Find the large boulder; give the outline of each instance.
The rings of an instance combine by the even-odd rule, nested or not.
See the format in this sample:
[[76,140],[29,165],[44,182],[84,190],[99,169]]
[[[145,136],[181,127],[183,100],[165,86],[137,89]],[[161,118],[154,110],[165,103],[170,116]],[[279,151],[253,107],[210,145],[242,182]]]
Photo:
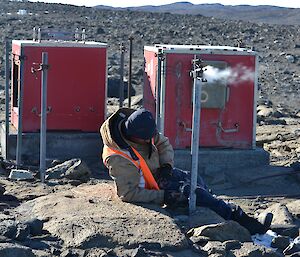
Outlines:
[[88,181],[90,177],[91,173],[91,172],[86,163],[80,159],[75,158],[64,162],[48,169],[47,168],[46,175],[46,179],[55,179],[64,178],[74,180],[78,180],[84,182]]
[[254,257],[283,257],[283,255],[275,251],[265,247],[264,246],[256,245],[251,242],[246,242],[242,244],[241,248],[233,250],[232,249],[233,256],[240,257],[247,257],[245,256]]
[[199,237],[206,237],[213,241],[220,241],[222,242],[230,240],[237,240],[243,242],[251,241],[251,236],[248,230],[237,223],[238,222],[232,221],[228,221],[220,223],[217,224],[207,225],[196,228],[191,229],[188,233],[188,235],[194,237],[192,238]]
[[53,235],[64,241],[64,247],[71,248],[89,249],[94,248],[113,248],[117,246],[124,246],[131,248],[135,248],[140,245],[153,249],[161,249],[178,250],[187,248],[187,241],[184,235],[173,221],[164,210],[158,207],[150,205],[145,207],[123,202],[116,198],[115,194],[115,190],[112,184],[105,183],[101,183],[96,185],[86,185],[62,192],[55,193],[41,197],[23,204],[17,209],[25,216],[34,217],[44,221],[44,229],[49,231]]
[[285,205],[278,203],[276,203],[265,210],[261,215],[263,215],[268,212],[273,213],[273,217],[272,224],[293,224],[293,218],[287,207]]
[[288,203],[287,203],[286,207],[288,208],[289,212],[293,214],[296,217],[300,218],[300,200],[294,200],[296,201],[292,201]]
[[30,248],[22,246],[17,244],[9,243],[0,243],[0,256],[3,257],[34,257],[36,256],[32,251]]
[[223,222],[225,222],[225,219],[224,219],[216,213],[208,208],[202,207],[197,207],[196,211],[192,213],[189,217],[189,226],[192,228],[203,226],[203,225],[216,224]]

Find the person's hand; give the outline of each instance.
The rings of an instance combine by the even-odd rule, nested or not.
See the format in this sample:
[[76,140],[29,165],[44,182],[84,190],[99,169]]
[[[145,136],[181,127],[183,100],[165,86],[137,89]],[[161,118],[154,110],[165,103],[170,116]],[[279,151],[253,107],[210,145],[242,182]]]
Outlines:
[[177,207],[186,207],[188,204],[188,198],[180,192],[179,191],[171,190],[165,190],[164,193],[164,202],[167,206],[172,208]]
[[160,179],[170,179],[172,177],[172,173],[173,169],[171,165],[169,164],[164,164],[159,168],[158,169],[158,175]]

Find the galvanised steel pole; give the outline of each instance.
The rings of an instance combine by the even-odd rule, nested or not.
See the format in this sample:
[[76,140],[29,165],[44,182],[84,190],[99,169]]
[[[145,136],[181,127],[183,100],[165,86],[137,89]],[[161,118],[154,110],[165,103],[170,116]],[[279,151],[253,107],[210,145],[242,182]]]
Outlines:
[[132,78],[132,59],[133,43],[133,38],[131,35],[129,38],[130,43],[129,50],[129,69],[128,82],[128,86],[127,90],[128,94],[128,108],[131,108],[131,94]]
[[41,97],[41,118],[40,139],[40,178],[42,183],[44,183],[45,179],[46,163],[46,144],[47,116],[47,88],[48,66],[48,53],[44,52],[42,54],[42,62],[41,66],[42,74]]
[[124,95],[124,62],[125,48],[123,42],[120,47],[121,54],[120,61],[120,77],[119,94],[119,107],[121,108],[123,107]]
[[8,149],[9,145],[8,143],[9,137],[9,124],[10,126],[9,117],[9,104],[10,100],[9,93],[9,81],[10,83],[9,76],[10,72],[9,65],[9,47],[10,45],[7,39],[5,39],[5,147],[4,158],[7,159],[8,159],[8,155],[9,151]]
[[17,140],[16,159],[16,163],[18,167],[21,164],[22,146],[22,134],[23,130],[22,126],[23,120],[23,107],[24,87],[24,63],[21,62],[22,59],[24,62],[23,55],[23,49],[21,46],[20,54],[18,62],[19,67],[19,71],[18,78],[19,78],[18,85],[19,89],[18,96],[18,127]]
[[161,86],[162,66],[163,56],[162,49],[158,49],[157,58],[158,56],[157,74],[157,84],[156,101],[156,121],[158,130],[161,132],[161,110],[160,106],[161,102]]
[[203,70],[201,69],[199,74],[197,62],[199,61],[195,54],[193,62],[193,69],[192,73],[193,77],[193,115],[192,127],[191,148],[192,162],[191,177],[191,187],[189,203],[189,212],[191,213],[196,210],[196,192],[198,172],[199,143],[200,135],[200,124],[201,102],[202,79],[198,74],[202,75]]

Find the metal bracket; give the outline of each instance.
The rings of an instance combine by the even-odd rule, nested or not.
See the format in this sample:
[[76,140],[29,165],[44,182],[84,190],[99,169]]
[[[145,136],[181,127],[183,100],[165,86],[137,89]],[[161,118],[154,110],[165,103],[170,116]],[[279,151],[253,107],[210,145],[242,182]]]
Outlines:
[[155,53],[155,57],[158,57],[159,62],[160,61],[164,61],[165,59],[165,55],[162,50],[163,49],[158,49],[158,53]]
[[179,124],[179,126],[183,127],[183,129],[187,132],[192,132],[192,128],[188,128],[185,123],[186,122],[180,121]]
[[50,67],[50,65],[49,64],[37,63],[33,63],[34,66],[38,66],[38,68],[32,67],[31,68],[31,72],[35,77],[37,80],[37,72],[40,72],[44,70],[48,70]]
[[218,122],[217,127],[221,129],[222,132],[227,133],[234,133],[239,131],[239,124],[237,123],[234,124],[234,128],[230,129],[225,129],[222,127],[222,123],[220,122]]
[[194,79],[198,79],[202,81],[203,82],[207,82],[207,81],[204,77],[203,75],[206,70],[205,68],[204,70],[203,60],[201,59],[193,59],[192,62],[194,68],[195,66],[195,69],[191,71],[190,72],[190,77],[193,77]]
[[[38,113],[37,107],[33,107],[31,111],[31,112],[39,117],[41,117],[41,113]],[[49,106],[48,105],[46,113],[48,114],[52,112],[52,108],[53,107]]]

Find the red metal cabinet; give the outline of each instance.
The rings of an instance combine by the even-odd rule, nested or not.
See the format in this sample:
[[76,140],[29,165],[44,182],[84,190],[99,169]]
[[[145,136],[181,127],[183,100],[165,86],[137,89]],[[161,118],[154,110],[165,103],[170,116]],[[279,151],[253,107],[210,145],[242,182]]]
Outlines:
[[[189,74],[192,69],[192,60],[195,56],[202,59],[208,70],[203,73],[209,75],[209,68],[228,74],[217,81],[213,80],[202,83],[200,134],[200,147],[242,148],[255,148],[256,124],[257,67],[256,52],[241,48],[215,46],[190,46],[168,45],[157,45],[153,47],[145,46],[144,51],[145,64],[144,83],[144,107],[150,110],[154,115],[156,111],[156,104],[159,104],[159,130],[167,136],[175,149],[183,149],[191,146],[192,111],[193,107],[192,101],[193,81]],[[161,65],[161,74],[157,73],[159,61]],[[160,50],[162,59],[157,58]],[[160,99],[160,103],[156,103],[156,98]],[[161,81],[159,88],[157,81]]]
[[64,130],[96,132],[105,118],[106,106],[106,92],[107,76],[106,67],[107,57],[106,44],[95,42],[51,41],[25,41],[13,40],[12,45],[13,62],[12,63],[12,124],[18,129],[18,115],[19,111],[18,102],[20,84],[23,88],[22,121],[22,128],[23,132],[34,132],[40,129],[41,72],[32,73],[32,68],[37,68],[42,61],[42,52],[47,52],[49,66],[48,73],[47,106],[47,130],[52,131],[59,131]]

